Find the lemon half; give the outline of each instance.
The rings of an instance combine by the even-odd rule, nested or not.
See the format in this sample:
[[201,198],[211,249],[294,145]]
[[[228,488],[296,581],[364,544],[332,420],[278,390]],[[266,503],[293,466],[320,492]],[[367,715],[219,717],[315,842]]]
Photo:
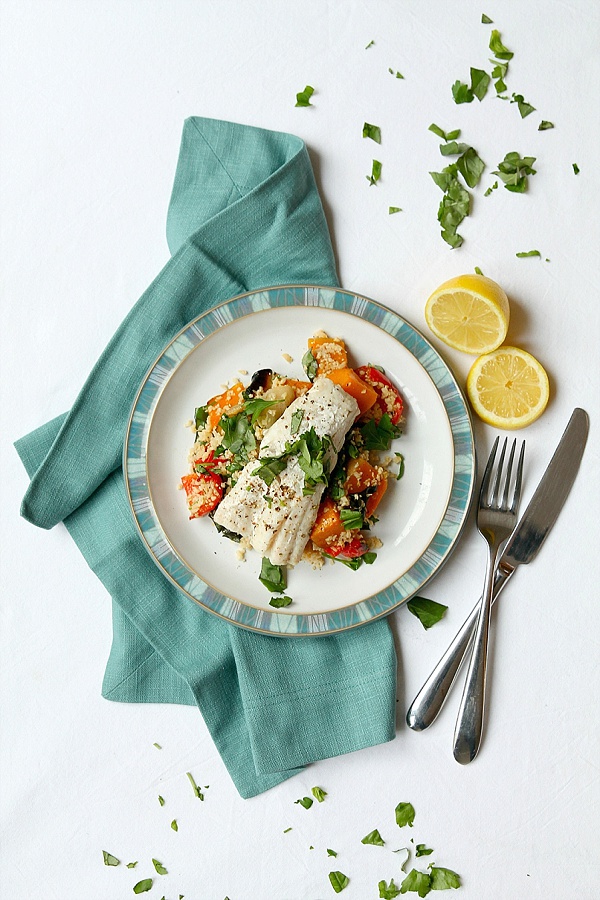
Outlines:
[[503,346],[478,358],[474,363],[467,377],[467,393],[474,411],[484,422],[495,427],[512,430],[527,426],[537,419],[545,409],[549,398],[549,380],[543,366],[530,353],[511,346]]
[[510,315],[508,298],[503,289],[494,281],[482,275],[466,274],[451,279],[437,288],[428,299],[425,308],[425,318],[429,327],[437,337],[452,348],[474,355],[487,353],[499,347],[506,338]]

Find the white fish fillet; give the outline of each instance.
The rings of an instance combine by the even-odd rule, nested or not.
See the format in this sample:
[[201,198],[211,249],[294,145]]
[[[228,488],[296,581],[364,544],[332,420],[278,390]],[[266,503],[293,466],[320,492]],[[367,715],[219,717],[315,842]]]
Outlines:
[[[260,466],[256,460],[246,464],[234,486],[221,502],[213,516],[216,523],[246,538],[254,549],[275,565],[294,565],[300,561],[316,517],[324,485],[318,484],[312,494],[303,495],[305,475],[296,457],[290,457],[285,468],[268,487],[260,476],[251,474]],[[292,403],[266,433],[261,444],[259,460],[284,453],[287,440],[292,442],[312,427],[320,438],[328,436],[332,443],[326,455],[331,472],[346,435],[359,413],[357,401],[327,377],[316,378],[311,389]],[[303,414],[297,434],[291,433],[293,415],[301,409]]]

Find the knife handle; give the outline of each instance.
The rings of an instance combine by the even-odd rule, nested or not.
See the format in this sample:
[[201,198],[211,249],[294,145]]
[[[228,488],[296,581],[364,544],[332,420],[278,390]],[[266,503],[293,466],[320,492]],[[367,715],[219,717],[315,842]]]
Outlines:
[[[438,715],[455,681],[472,638],[479,613],[482,598],[480,598],[470,613],[452,642],[416,696],[407,712],[406,721],[410,728],[416,731],[422,731],[431,725]],[[507,572],[498,569],[494,585],[492,603],[496,600],[514,570]]]

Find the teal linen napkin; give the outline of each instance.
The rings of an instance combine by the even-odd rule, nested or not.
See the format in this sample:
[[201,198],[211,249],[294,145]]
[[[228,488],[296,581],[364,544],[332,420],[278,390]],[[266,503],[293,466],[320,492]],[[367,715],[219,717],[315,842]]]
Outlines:
[[384,619],[339,635],[294,639],[257,634],[229,624],[199,607],[170,583],[153,562],[139,538],[126,497],[121,460],[126,424],[139,384],[161,350],[184,325],[219,302],[246,291],[284,283],[338,284],[329,234],[306,147],[298,137],[222,121],[195,117],[186,120],[167,222],[171,258],[122,323],[92,371],[70,411],[15,442],[31,480],[20,510],[26,519],[45,529],[63,521],[85,558],[113,598],[113,642],[101,692],[106,698],[126,702],[167,702],[197,705],[240,795],[253,796],[286,779],[311,762],[391,740],[395,733],[396,655],[389,625]]

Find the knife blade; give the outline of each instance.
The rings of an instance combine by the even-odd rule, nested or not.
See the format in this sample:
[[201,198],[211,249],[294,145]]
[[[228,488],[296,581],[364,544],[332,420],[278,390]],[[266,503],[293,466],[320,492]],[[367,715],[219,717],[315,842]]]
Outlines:
[[[589,421],[587,413],[582,408],[575,408],[559,443],[527,507],[506,546],[498,564],[494,585],[493,603],[519,566],[526,565],[536,557],[557,518],[567,498],[576,477],[587,440]],[[471,640],[479,613],[480,599],[471,612],[446,652],[413,701],[406,715],[407,724],[414,730],[421,731],[430,726],[439,713],[455,680]]]

